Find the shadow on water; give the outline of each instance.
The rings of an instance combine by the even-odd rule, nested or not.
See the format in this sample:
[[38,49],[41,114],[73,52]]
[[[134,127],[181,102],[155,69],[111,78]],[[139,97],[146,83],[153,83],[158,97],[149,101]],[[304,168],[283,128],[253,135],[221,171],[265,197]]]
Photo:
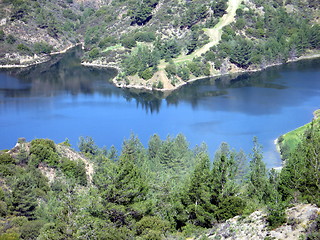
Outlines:
[[172,104],[177,105],[181,101],[185,101],[190,103],[193,107],[197,107],[200,101],[207,98],[226,96],[228,95],[231,89],[251,87],[267,88],[276,89],[284,89],[287,87],[274,81],[279,78],[279,73],[276,71],[264,71],[257,73],[245,73],[237,75],[228,75],[216,78],[208,78],[196,81],[186,85],[177,91],[173,92],[171,95],[166,98],[168,104]]
[[[142,108],[148,113],[160,113],[163,101],[167,101],[167,105],[177,105],[183,102],[189,103],[193,108],[197,108],[199,104],[210,99],[210,109],[215,110],[219,110],[220,106],[213,106],[213,101],[220,97],[229,98],[233,89],[247,88],[283,90],[287,88],[286,82],[281,81],[281,74],[286,72],[315,70],[320,62],[320,59],[312,60],[307,60],[269,68],[263,71],[254,73],[245,73],[238,75],[229,75],[216,78],[208,78],[189,83],[168,95],[161,92],[143,92],[136,90],[125,90],[117,88],[109,81],[117,75],[117,71],[111,68],[105,69],[100,68],[84,67],[81,64],[82,49],[77,47],[64,54],[52,56],[51,60],[45,63],[27,68],[8,69],[0,72],[0,99],[26,97],[50,97],[65,94],[76,95],[81,94],[90,95],[98,93],[104,96],[116,96],[123,97],[128,101],[136,101],[137,108]],[[248,106],[247,101],[267,101],[268,95],[256,97],[256,93],[246,91],[238,93],[238,106],[241,111]],[[277,101],[284,101],[282,94],[274,94],[273,98]],[[251,105],[252,109],[260,106],[257,105]]]
[[18,79],[20,87],[17,87],[17,81],[8,80],[1,86],[0,84],[0,91],[5,89],[6,97],[41,97],[57,95],[62,92],[74,95],[80,94],[92,94],[97,91],[98,83],[105,83],[103,87],[103,93],[106,95],[116,93],[116,91],[107,91],[108,85],[113,87],[109,81],[116,76],[117,72],[115,69],[96,69],[89,67],[85,67],[81,66],[80,58],[82,54],[81,48],[77,47],[64,54],[52,56],[50,61],[37,65],[26,68],[9,69],[3,72],[6,76],[4,77]]

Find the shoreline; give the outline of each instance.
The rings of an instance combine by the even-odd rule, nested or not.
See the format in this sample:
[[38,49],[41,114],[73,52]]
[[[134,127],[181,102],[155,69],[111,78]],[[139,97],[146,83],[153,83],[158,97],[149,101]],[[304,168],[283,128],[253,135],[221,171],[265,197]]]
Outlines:
[[59,51],[48,53],[50,54],[36,55],[35,55],[36,57],[28,62],[28,61],[24,64],[11,64],[1,65],[0,63],[0,69],[11,68],[25,68],[33,66],[50,61],[51,58],[49,57],[65,53],[71,49],[80,45],[83,45],[83,43],[78,43],[76,44],[70,45],[64,49]]
[[[238,68],[237,70],[223,74],[219,73],[207,76],[203,76],[189,79],[189,80],[181,82],[177,85],[170,88],[165,88],[161,89],[143,85],[135,84],[131,84],[127,85],[118,82],[116,76],[112,81],[115,86],[119,88],[128,89],[132,89],[149,91],[157,91],[167,93],[173,92],[173,91],[177,90],[183,86],[188,84],[202,79],[219,77],[224,76],[235,74],[252,73],[262,71],[272,67],[278,66],[289,63],[296,62],[303,60],[320,58],[320,52],[315,53],[310,53],[299,57],[294,59],[290,59],[283,63],[275,63],[268,65],[264,68],[250,69],[244,69]],[[40,64],[46,62],[50,60],[50,56],[52,56],[65,53],[69,50],[80,45],[85,45],[81,42],[76,44],[71,45],[60,51],[53,52],[42,56],[29,63],[25,64],[14,64],[0,65],[0,69],[11,68],[24,68]],[[82,62],[81,65],[86,67],[107,68],[111,68],[115,69],[119,72],[121,72],[121,69],[116,63],[112,64],[106,64],[96,63]]]
[[[208,76],[204,76],[193,78],[179,84],[179,85],[175,86],[171,89],[161,89],[140,85],[128,85],[120,84],[114,80],[113,81],[113,82],[116,86],[120,88],[131,89],[136,89],[140,90],[153,91],[153,90],[163,92],[171,92],[177,90],[181,87],[188,84],[202,79],[219,77],[226,76],[234,74],[253,73],[262,71],[272,67],[279,66],[290,63],[297,62],[303,60],[320,58],[320,53],[316,53],[312,54],[307,54],[294,59],[290,59],[286,62],[282,63],[275,63],[265,66],[267,67],[256,69],[239,69],[236,71],[225,73],[223,74],[219,73]],[[111,66],[104,66],[100,64],[96,64],[97,66],[98,67],[113,67]],[[91,64],[90,66],[94,66],[95,64]],[[121,68],[117,68],[118,71]]]

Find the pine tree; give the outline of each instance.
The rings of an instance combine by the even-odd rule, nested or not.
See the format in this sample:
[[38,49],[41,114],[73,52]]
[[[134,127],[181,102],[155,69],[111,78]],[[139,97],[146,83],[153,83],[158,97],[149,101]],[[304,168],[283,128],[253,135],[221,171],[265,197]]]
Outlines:
[[268,183],[267,172],[266,167],[264,162],[262,161],[263,157],[261,150],[261,144],[260,146],[256,137],[253,140],[253,154],[252,154],[249,168],[250,168],[248,180],[248,194],[250,198],[255,198],[260,202],[265,202],[268,195],[267,191],[268,187],[267,181]]
[[307,130],[304,137],[302,141],[294,151],[290,153],[284,167],[281,172],[280,181],[280,187],[279,187],[284,199],[293,199],[296,201],[300,199],[301,201],[301,198],[313,203],[320,204],[320,162],[319,158],[320,152],[320,129],[319,120],[315,120],[311,125],[310,129]]
[[210,189],[211,185],[210,170],[210,162],[209,157],[206,153],[202,153],[197,156],[198,161],[194,170],[191,176],[189,184],[187,186],[182,202],[186,209],[188,217],[187,216],[187,221],[192,224],[204,227],[210,227],[212,224],[214,218],[213,213],[215,209],[215,206],[211,204],[210,199],[211,194]]
[[213,192],[212,201],[217,204],[221,198],[234,195],[236,191],[236,187],[235,178],[237,172],[237,168],[235,160],[235,152],[230,151],[229,147],[226,143],[222,143],[219,150],[216,152],[215,157],[213,164],[212,175],[213,187],[212,185]]
[[146,164],[146,153],[144,148],[138,137],[133,134],[132,133],[129,139],[124,141],[120,158],[129,160],[133,162],[135,164],[140,167],[144,166],[145,168]]
[[217,209],[214,214],[215,218],[219,221],[227,219],[237,215],[241,214],[244,208],[245,204],[243,200],[239,196],[239,187],[236,181],[236,177],[238,170],[238,165],[235,159],[236,153],[230,150],[228,145],[226,143],[222,143],[219,150],[216,152],[212,170],[211,203],[215,205]]
[[32,179],[29,175],[25,174],[20,176],[15,180],[14,181],[12,187],[12,209],[15,214],[21,216],[25,216],[31,219],[34,217],[34,212],[36,208],[37,205],[36,196],[34,192],[34,188]]
[[148,155],[150,159],[152,159],[156,158],[159,153],[162,143],[162,142],[158,134],[154,134],[154,135],[150,137],[148,144]]

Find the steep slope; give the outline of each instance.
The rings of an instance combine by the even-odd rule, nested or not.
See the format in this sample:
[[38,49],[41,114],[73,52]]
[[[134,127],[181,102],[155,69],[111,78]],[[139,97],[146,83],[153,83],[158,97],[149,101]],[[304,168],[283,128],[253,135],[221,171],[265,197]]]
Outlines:
[[260,0],[212,0],[208,1],[202,0],[193,1],[181,0],[143,0],[139,1],[123,0],[61,0],[53,2],[38,0],[2,0],[0,4],[1,19],[0,24],[0,65],[21,66],[47,60],[50,53],[59,52],[71,46],[82,44],[85,51],[82,62],[87,65],[113,66],[119,69],[120,74],[113,82],[120,87],[165,90],[175,89],[191,80],[235,72],[252,71],[298,59],[303,56],[317,54],[320,48],[320,30],[319,21],[320,9],[314,0],[280,1],[274,0],[265,2]]
[[306,233],[308,234],[313,227],[320,212],[320,209],[314,205],[306,204],[299,204],[286,210],[286,214],[288,221],[286,224],[274,229],[269,229],[266,220],[266,214],[261,211],[257,211],[244,218],[238,216],[228,220],[224,223],[220,224],[207,235],[209,239],[234,240],[258,240],[271,239],[284,240],[288,239],[293,240],[304,238]]
[[244,0],[229,0],[228,3],[228,7],[226,10],[227,14],[223,15],[219,22],[214,28],[208,29],[204,29],[205,33],[209,36],[210,40],[210,42],[194,52],[194,55],[198,57],[207,52],[213,46],[218,44],[221,39],[222,33],[222,29],[226,26],[230,24],[235,21],[236,11],[239,7],[241,3]]

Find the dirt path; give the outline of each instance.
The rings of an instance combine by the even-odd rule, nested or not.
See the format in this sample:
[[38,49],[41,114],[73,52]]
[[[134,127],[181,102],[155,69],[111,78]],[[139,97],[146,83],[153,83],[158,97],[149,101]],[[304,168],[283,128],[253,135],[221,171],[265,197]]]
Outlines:
[[[208,51],[212,46],[217,45],[221,38],[222,32],[222,28],[228,25],[234,21],[234,18],[236,14],[236,10],[237,10],[242,1],[243,0],[229,0],[228,3],[228,7],[226,11],[227,13],[222,16],[218,24],[213,28],[208,29],[208,28],[204,29],[205,33],[209,36],[210,42],[199,49],[196,50],[193,54],[187,55],[182,55],[177,58],[172,60],[176,63],[180,63],[183,62],[190,61],[195,57],[201,56],[204,53]],[[160,68],[158,69],[164,69],[166,65],[166,64],[163,60],[158,67]]]
[[202,56],[200,55],[206,52],[209,51],[210,48],[218,43],[221,39],[222,32],[222,28],[228,25],[234,21],[234,18],[236,14],[236,10],[237,10],[242,1],[243,0],[229,0],[228,3],[227,13],[223,15],[219,22],[214,28],[208,29],[204,29],[206,34],[210,37],[210,42],[194,52],[193,56]]

